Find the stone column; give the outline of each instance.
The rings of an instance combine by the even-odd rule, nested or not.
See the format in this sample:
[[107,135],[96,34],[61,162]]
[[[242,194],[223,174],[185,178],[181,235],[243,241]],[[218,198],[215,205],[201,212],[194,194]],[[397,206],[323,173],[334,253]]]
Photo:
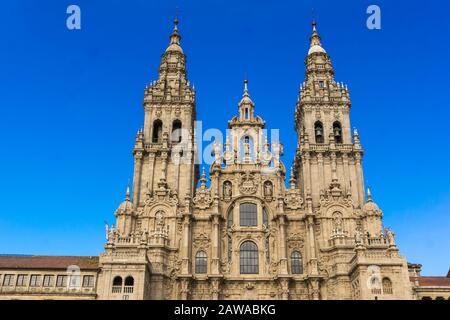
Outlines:
[[153,191],[154,177],[154,173],[155,157],[156,159],[155,154],[154,152],[150,152],[148,156],[149,157],[148,174],[149,178],[148,185],[148,189],[151,194]]
[[190,274],[190,215],[189,213],[185,213],[183,219],[183,227],[182,248],[182,263],[181,274],[185,275]]
[[349,165],[348,153],[343,153],[342,156],[343,163],[344,181],[344,185],[345,185],[347,190],[351,190],[350,186],[350,182]]
[[281,299],[284,300],[289,300],[289,278],[282,278],[281,280],[280,278],[281,295]]
[[313,276],[314,275],[318,274],[318,270],[316,252],[316,247],[314,229],[314,219],[312,215],[308,215],[307,223],[308,229],[307,227],[308,233],[309,242],[310,258],[310,272]]
[[220,290],[220,279],[211,279],[211,294],[212,300],[219,300]]
[[186,278],[182,278],[180,281],[180,287],[181,285],[180,292],[180,299],[183,300],[188,300],[190,291],[189,289],[190,279]]
[[286,237],[286,219],[284,213],[283,213],[279,216],[280,248],[280,274],[288,274],[287,262],[287,258]]
[[311,279],[309,284],[309,288],[310,296],[312,300],[320,300],[320,292],[319,279]]
[[313,189],[312,191],[311,188],[311,179],[310,160],[310,153],[306,151],[302,157],[302,159],[304,174],[303,178],[304,180],[305,186],[305,190],[309,190],[314,193]]
[[362,168],[361,154],[358,151],[355,155],[355,163],[357,175],[358,191],[359,205],[362,207],[364,204],[364,184]]
[[180,154],[178,151],[175,151],[175,154],[173,154],[175,168],[176,190],[176,191],[179,196],[180,188],[180,176],[179,178],[180,170],[180,163],[181,159]]
[[219,217],[218,213],[212,216],[212,247],[211,268],[211,273],[215,275],[219,274],[220,261],[219,252],[220,239],[219,226]]
[[167,181],[167,170],[168,158],[168,154],[167,152],[163,152],[161,153],[162,163],[161,178],[163,181]]
[[321,153],[317,153],[318,170],[319,176],[319,183],[320,189],[325,189],[326,187],[324,176],[323,158],[323,154]]
[[136,151],[134,155],[134,169],[133,182],[132,197],[132,201],[135,208],[138,206],[140,198],[140,194],[142,170],[142,151]]

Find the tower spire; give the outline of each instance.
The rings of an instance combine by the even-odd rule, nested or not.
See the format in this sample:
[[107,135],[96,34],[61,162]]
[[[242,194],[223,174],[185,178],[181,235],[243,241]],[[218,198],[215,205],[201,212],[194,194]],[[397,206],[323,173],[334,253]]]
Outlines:
[[176,16],[173,21],[173,28],[172,32],[170,36],[170,44],[166,51],[177,51],[182,53],[183,52],[181,46],[180,47],[181,40],[181,36],[178,30],[178,26],[179,22],[178,17]]
[[254,104],[250,97],[248,89],[248,81],[246,78],[244,81],[244,90],[243,97],[240,102],[239,105],[252,105]]
[[310,48],[308,52],[308,55],[312,54],[317,52],[326,53],[325,49],[323,48],[320,39],[321,41],[321,39],[317,31],[316,25],[317,25],[315,18],[313,18],[312,23],[312,34],[310,38]]

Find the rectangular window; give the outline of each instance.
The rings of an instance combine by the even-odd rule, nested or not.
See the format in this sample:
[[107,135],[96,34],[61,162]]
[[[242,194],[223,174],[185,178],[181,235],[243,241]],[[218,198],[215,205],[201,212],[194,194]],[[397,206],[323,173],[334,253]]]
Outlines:
[[30,282],[30,286],[35,287],[37,287],[41,285],[41,275],[31,275]]
[[94,287],[94,276],[90,275],[85,275],[83,278],[83,287]]
[[5,274],[4,277],[3,282],[3,286],[13,286],[14,284],[14,275],[10,274]]
[[52,275],[45,275],[44,277],[43,286],[46,287],[50,287],[54,285],[54,276]]
[[59,287],[66,287],[67,285],[67,275],[58,275],[57,277],[56,286]]
[[19,286],[26,286],[27,280],[27,275],[21,274],[20,273],[17,277],[17,280],[16,285]]
[[324,88],[325,86],[324,81],[319,81],[319,86],[320,88]]
[[243,226],[257,226],[257,207],[255,204],[251,203],[244,203],[240,205],[240,225]]

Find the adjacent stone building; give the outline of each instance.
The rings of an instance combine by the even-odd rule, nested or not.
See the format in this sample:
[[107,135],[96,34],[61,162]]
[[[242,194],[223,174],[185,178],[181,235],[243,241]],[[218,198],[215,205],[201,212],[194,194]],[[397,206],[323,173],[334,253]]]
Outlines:
[[[300,87],[294,122],[298,138],[296,154],[289,169],[280,161],[284,146],[265,129],[265,121],[257,114],[246,80],[242,99],[238,102],[238,113],[230,119],[224,144],[214,143],[212,150],[214,160],[209,169],[209,180],[196,162],[196,92],[187,78],[186,57],[180,44],[181,38],[176,20],[169,46],[162,56],[158,79],[146,87],[144,95],[144,128],[137,133],[134,149],[134,173],[132,193],[128,189],[124,201],[115,212],[116,224],[108,227],[105,251],[97,258],[77,257],[0,257],[0,298],[184,299],[417,299],[425,296],[423,286],[432,286],[437,283],[420,276],[417,265],[409,268],[406,259],[400,255],[392,230],[382,228],[382,212],[373,199],[369,189],[365,193],[362,164],[363,150],[357,130],[352,128],[350,122],[351,100],[347,86],[335,80],[333,67],[329,56],[322,45],[314,22],[309,51],[305,59],[306,77]],[[67,286],[61,290],[45,276],[58,277],[61,258],[66,262],[61,266],[78,265],[75,287]],[[33,290],[30,285],[21,290],[17,284],[21,274],[31,277],[38,273],[44,277],[39,289]],[[447,299],[450,294],[450,284],[448,280],[438,293]]]

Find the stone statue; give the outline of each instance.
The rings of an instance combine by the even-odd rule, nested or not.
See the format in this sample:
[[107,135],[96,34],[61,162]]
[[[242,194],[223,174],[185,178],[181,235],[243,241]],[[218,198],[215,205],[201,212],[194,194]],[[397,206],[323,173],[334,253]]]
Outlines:
[[158,211],[155,215],[156,222],[156,226],[163,227],[165,223],[164,222],[164,212],[162,211]]
[[108,243],[113,243],[115,239],[115,229],[114,225],[111,225],[111,226],[107,232],[108,232],[107,235],[107,239]]
[[148,232],[144,230],[141,235],[141,240],[140,238],[141,243],[147,243],[148,241]]
[[343,223],[342,214],[338,212],[336,212],[333,216],[333,218],[334,230],[340,233],[343,231]]
[[363,244],[363,234],[358,228],[355,233],[355,241],[357,245],[359,244]]
[[264,196],[268,197],[272,197],[273,193],[272,183],[268,181],[264,184]]
[[228,181],[224,183],[224,187],[223,192],[224,197],[230,198],[232,195],[232,186],[231,182]]
[[387,228],[385,232],[386,233],[386,237],[389,245],[391,246],[395,246],[395,233],[389,228]]
[[245,158],[249,158],[250,156],[250,146],[248,138],[246,138],[244,142],[244,154]]

